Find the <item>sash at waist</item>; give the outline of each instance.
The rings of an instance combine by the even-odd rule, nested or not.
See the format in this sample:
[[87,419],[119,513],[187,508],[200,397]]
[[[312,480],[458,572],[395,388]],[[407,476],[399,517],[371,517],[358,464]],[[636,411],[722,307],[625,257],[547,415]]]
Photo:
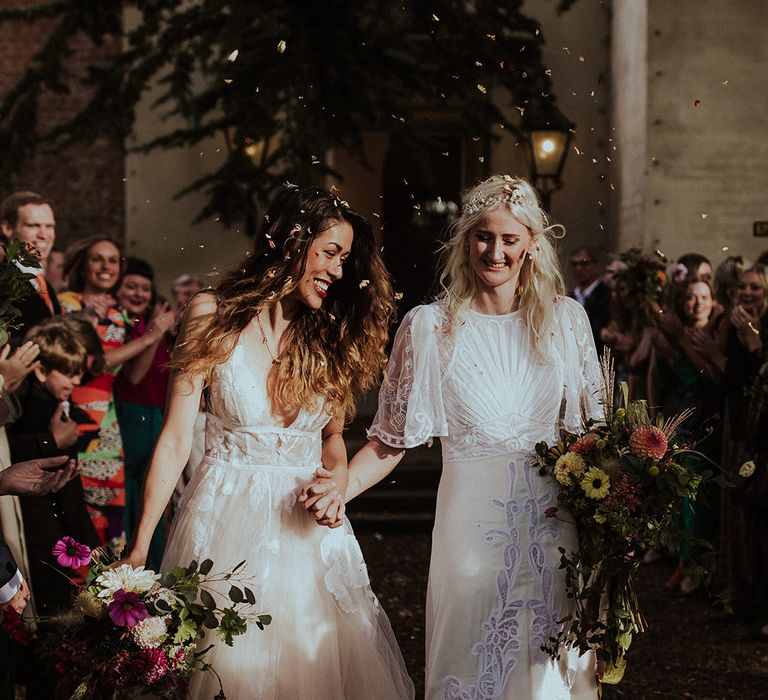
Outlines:
[[311,477],[315,471],[322,464],[310,465],[302,465],[298,466],[292,465],[268,464],[254,463],[243,461],[231,461],[210,455],[206,455],[203,460],[201,467],[207,464],[221,468],[239,471],[281,473],[287,475]]

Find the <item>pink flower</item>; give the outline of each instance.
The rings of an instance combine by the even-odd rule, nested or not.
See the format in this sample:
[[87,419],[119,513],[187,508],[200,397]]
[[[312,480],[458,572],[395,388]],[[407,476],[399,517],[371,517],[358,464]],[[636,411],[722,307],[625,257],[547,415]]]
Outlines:
[[168,663],[168,659],[164,651],[158,648],[145,648],[140,650],[138,656],[135,660],[134,670],[134,677],[140,682],[146,685],[152,685],[163,679],[169,670]]
[[688,271],[687,267],[683,264],[679,263],[675,263],[672,268],[672,273],[673,279],[676,283],[680,283],[684,282],[688,275]]
[[569,451],[573,452],[582,456],[588,455],[596,451],[598,436],[593,433],[588,433],[577,440],[570,446]]
[[113,600],[108,607],[108,613],[115,625],[119,626],[132,628],[148,616],[147,608],[136,593],[128,592],[121,588],[114,592],[113,596]]
[[630,437],[629,444],[631,451],[637,456],[645,459],[660,460],[664,457],[668,448],[668,442],[666,437],[662,430],[654,426],[641,426],[633,431]]
[[58,541],[52,549],[52,553],[57,559],[58,564],[63,567],[75,570],[90,563],[91,553],[91,549],[86,545],[78,543],[71,536],[65,536]]

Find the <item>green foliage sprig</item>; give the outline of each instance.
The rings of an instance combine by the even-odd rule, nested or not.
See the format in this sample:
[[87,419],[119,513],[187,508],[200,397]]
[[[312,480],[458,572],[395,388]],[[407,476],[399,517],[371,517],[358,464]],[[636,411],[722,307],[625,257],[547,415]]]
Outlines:
[[0,347],[8,341],[10,331],[18,327],[17,320],[22,313],[17,304],[35,291],[29,281],[36,276],[31,273],[22,271],[19,266],[40,268],[39,256],[22,241],[15,238],[2,244],[4,260],[0,264]]

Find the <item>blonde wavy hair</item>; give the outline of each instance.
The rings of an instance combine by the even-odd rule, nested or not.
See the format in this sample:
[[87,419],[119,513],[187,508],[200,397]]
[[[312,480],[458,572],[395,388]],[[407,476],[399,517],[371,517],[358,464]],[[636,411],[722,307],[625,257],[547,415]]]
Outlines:
[[338,222],[349,222],[354,233],[350,254],[344,265],[342,277],[331,285],[321,308],[316,310],[303,305],[286,330],[281,344],[282,361],[271,369],[268,379],[268,390],[273,409],[283,415],[293,415],[303,408],[312,409],[318,397],[325,397],[327,410],[340,420],[354,416],[354,396],[371,387],[386,364],[385,346],[395,310],[390,279],[381,259],[370,223],[333,194],[319,188],[290,186],[285,187],[275,198],[268,212],[252,253],[237,270],[229,272],[213,290],[218,302],[215,314],[191,319],[186,341],[178,345],[172,365],[182,374],[202,373],[208,386],[214,369],[229,357],[239,335],[261,309],[287,296],[296,288],[307,264],[307,251],[316,237]]
[[546,356],[544,339],[554,320],[554,301],[557,295],[562,294],[564,285],[556,251],[552,241],[556,229],[564,230],[558,225],[550,225],[547,215],[540,206],[536,192],[526,180],[506,175],[493,175],[462,195],[462,214],[452,226],[450,239],[443,245],[445,261],[440,277],[442,292],[438,297],[446,301],[449,333],[457,326],[477,292],[476,278],[469,259],[467,247],[468,234],[486,214],[500,206],[506,207],[515,219],[527,228],[532,238],[531,257],[525,256],[518,281],[519,309],[525,321],[531,345],[539,355]]

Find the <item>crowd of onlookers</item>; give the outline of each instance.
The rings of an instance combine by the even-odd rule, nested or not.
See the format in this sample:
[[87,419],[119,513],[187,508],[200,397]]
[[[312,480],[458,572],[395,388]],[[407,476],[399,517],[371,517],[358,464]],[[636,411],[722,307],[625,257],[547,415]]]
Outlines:
[[[689,503],[681,527],[694,537],[676,553],[680,565],[666,585],[687,595],[703,589],[718,605],[713,615],[725,621],[740,618],[761,622],[755,638],[768,640],[768,603],[765,568],[768,561],[768,350],[768,250],[753,263],[736,254],[714,262],[697,253],[688,253],[672,263],[659,253],[646,254],[634,249],[601,262],[596,249],[586,246],[572,252],[569,263],[576,285],[570,294],[583,304],[590,318],[597,348],[611,348],[618,381],[626,381],[632,399],[646,399],[653,412],[669,418],[689,408],[696,409],[683,425],[687,443],[705,456],[688,455],[691,468],[720,472],[731,485],[721,488],[711,483],[695,503]],[[707,578],[690,575],[694,563],[705,562]],[[648,563],[670,552],[652,551],[644,556]]]
[[[156,290],[153,267],[145,260],[125,256],[117,242],[101,235],[78,241],[65,251],[55,248],[55,214],[48,200],[32,192],[17,192],[0,205],[0,227],[4,241],[18,239],[37,249],[40,267],[19,266],[30,292],[16,303],[19,312],[10,340],[0,351],[0,470],[14,463],[65,454],[76,460],[78,475],[53,493],[0,497],[0,526],[10,555],[6,562],[0,553],[0,606],[13,607],[22,578],[33,592],[31,610],[42,617],[68,604],[71,587],[50,550],[65,535],[90,546],[111,544],[118,552],[138,522],[141,484],[161,425],[178,313],[201,287],[200,279],[188,274],[177,279],[167,300]],[[688,442],[719,467],[732,486],[723,489],[710,486],[696,503],[689,503],[682,526],[697,538],[674,554],[681,564],[667,585],[688,595],[702,587],[702,580],[690,575],[689,562],[707,560],[706,590],[729,602],[728,614],[768,622],[764,568],[768,559],[768,420],[768,364],[765,341],[768,321],[768,252],[753,264],[736,255],[712,262],[693,252],[673,262],[635,250],[604,260],[588,245],[571,252],[568,265],[576,285],[569,293],[586,308],[599,354],[607,346],[612,352],[618,381],[626,381],[631,398],[645,398],[653,411],[667,417],[695,407],[684,427]],[[155,534],[147,566],[159,567],[164,537],[162,523]],[[712,468],[702,457],[690,457],[693,469]],[[647,561],[670,553],[646,552]],[[758,632],[768,640],[768,624]]]
[[[0,226],[4,241],[19,239],[39,253],[39,266],[16,265],[29,292],[14,303],[19,313],[13,322],[10,338],[0,352],[0,405],[3,409],[0,431],[0,470],[14,463],[66,454],[76,460],[78,475],[54,493],[0,497],[0,521],[7,557],[0,556],[0,606],[20,609],[19,596],[31,597],[27,611],[40,619],[68,605],[71,597],[70,573],[58,565],[51,548],[65,535],[91,547],[109,543],[118,553],[137,523],[142,480],[161,426],[178,312],[201,287],[200,279],[187,274],[174,281],[171,299],[163,298],[156,290],[153,267],[145,260],[125,256],[118,242],[99,235],[81,240],[62,252],[55,247],[55,214],[48,200],[33,192],[16,192],[0,204]],[[164,536],[162,523],[155,534],[147,566],[159,568]],[[50,696],[42,686],[33,697]]]

